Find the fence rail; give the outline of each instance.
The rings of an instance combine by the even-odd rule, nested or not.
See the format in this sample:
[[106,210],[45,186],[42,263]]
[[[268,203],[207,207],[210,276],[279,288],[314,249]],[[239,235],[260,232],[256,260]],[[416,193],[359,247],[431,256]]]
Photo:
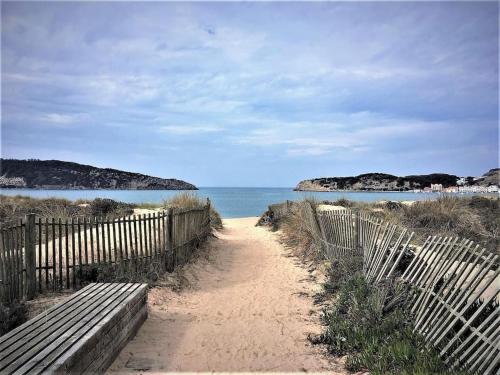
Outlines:
[[135,215],[116,219],[104,218],[43,219],[31,214],[15,225],[2,228],[0,232],[0,301],[7,302],[23,298],[30,300],[38,293],[80,287],[83,279],[95,277],[96,267],[108,268],[114,271],[125,271],[138,272],[154,265],[159,267],[160,271],[171,270],[177,265],[186,262],[191,252],[210,232],[210,207],[208,206],[186,210],[171,208],[165,211],[151,214]]
[[[405,228],[378,219],[369,214],[345,210],[316,211],[307,201],[300,206],[287,204],[271,205],[279,209],[279,219],[289,215],[296,209],[302,210],[312,234],[327,258],[340,258],[348,256],[363,256],[363,273],[368,281],[375,284],[387,279],[394,279],[409,286],[411,291],[407,304],[415,323],[415,330],[424,336],[429,344],[435,347],[451,370],[465,370],[471,373],[484,374],[496,374],[500,372],[500,311],[498,301],[500,289],[499,256],[488,252],[472,241],[453,237],[431,236],[422,244],[417,241],[413,232]],[[314,221],[320,224],[315,227]]]

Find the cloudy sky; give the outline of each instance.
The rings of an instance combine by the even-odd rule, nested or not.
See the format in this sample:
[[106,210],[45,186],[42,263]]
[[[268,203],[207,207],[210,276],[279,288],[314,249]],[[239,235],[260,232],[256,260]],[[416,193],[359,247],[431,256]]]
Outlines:
[[152,3],[2,2],[2,119],[2,157],[58,159],[183,179],[201,186],[294,186],[299,180],[312,177],[350,175],[375,171],[402,175],[444,171],[460,175],[478,175],[498,165],[498,85],[499,11],[497,2],[479,3],[367,3]]

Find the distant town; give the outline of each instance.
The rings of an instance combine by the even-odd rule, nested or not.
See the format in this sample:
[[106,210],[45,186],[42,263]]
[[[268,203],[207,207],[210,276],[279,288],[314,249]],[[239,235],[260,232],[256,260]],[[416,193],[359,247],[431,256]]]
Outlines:
[[431,184],[430,187],[426,187],[423,189],[414,189],[413,192],[430,192],[453,193],[495,193],[499,192],[499,186],[497,185],[484,186],[476,185],[468,185],[465,177],[457,180],[457,186],[442,187],[444,186],[441,184]]

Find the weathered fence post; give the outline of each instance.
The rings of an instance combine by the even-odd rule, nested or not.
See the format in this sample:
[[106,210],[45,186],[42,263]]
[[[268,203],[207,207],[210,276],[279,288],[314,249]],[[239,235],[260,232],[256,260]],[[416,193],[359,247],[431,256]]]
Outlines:
[[26,214],[25,231],[25,258],[26,280],[26,299],[29,300],[33,299],[35,297],[37,288],[36,287],[37,284],[36,279],[36,237],[35,214]]
[[211,228],[211,216],[210,218],[211,202],[210,200],[207,196],[207,203],[206,207],[208,219],[208,223],[207,234],[209,231],[210,226]]
[[167,234],[168,238],[167,245],[167,254],[168,264],[167,268],[170,273],[174,270],[175,264],[173,248],[174,247],[173,236],[173,207],[172,209],[171,207],[167,209]]
[[356,254],[358,254],[361,252],[360,249],[360,226],[359,213],[355,212],[354,213],[354,223],[355,227],[354,236],[355,236],[354,241]]

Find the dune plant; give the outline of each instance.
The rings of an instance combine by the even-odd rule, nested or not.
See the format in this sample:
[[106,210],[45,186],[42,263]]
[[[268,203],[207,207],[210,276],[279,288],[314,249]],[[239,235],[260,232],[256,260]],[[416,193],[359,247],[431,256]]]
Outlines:
[[[182,192],[168,199],[163,202],[163,207],[168,209],[168,207],[189,209],[192,208],[200,208],[204,207],[208,202],[204,199],[191,192]],[[221,229],[223,225],[221,217],[217,210],[216,210],[211,203],[210,208],[210,219],[212,227],[216,229]]]

